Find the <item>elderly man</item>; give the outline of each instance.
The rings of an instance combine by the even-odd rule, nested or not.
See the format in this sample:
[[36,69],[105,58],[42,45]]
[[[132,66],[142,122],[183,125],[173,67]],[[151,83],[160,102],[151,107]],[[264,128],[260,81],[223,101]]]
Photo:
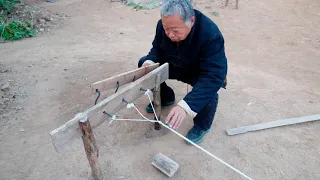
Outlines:
[[[172,128],[176,129],[181,125],[187,114],[193,117],[194,125],[188,133],[186,137],[195,143],[200,143],[206,133],[210,130],[217,106],[218,102],[218,91],[221,87],[225,88],[225,82],[227,71],[227,61],[224,49],[224,38],[215,23],[199,11],[194,10],[189,0],[165,0],[161,8],[161,20],[157,21],[156,34],[152,44],[153,46],[148,55],[140,59],[138,66],[147,66],[153,63],[169,63],[169,79],[175,79],[191,85],[193,88],[176,106],[172,108],[165,122]],[[163,82],[161,85],[161,96],[162,106],[169,106],[175,103],[175,98],[174,91]],[[146,109],[149,114],[153,112],[151,105],[149,104]]]

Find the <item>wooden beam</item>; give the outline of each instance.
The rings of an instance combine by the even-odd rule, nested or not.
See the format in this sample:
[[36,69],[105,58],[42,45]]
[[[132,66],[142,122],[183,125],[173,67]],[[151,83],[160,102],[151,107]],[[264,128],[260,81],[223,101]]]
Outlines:
[[262,123],[258,124],[241,127],[238,128],[228,129],[227,132],[228,135],[235,135],[244,133],[248,132],[261,130],[271,128],[283,126],[295,124],[307,122],[320,120],[320,114],[315,115],[307,116],[297,118],[287,119],[269,122]]
[[[103,100],[94,106],[84,112],[90,120],[91,126],[94,128],[98,126],[105,121],[108,117],[103,111],[113,115],[121,109],[126,107],[126,103],[122,101],[124,99],[128,102],[132,102],[140,97],[144,95],[144,91],[141,91],[141,88],[146,89],[152,89],[156,87],[156,79],[158,74],[160,74],[160,84],[169,78],[169,67],[167,63],[166,63],[136,81],[121,89],[116,93]],[[78,123],[80,119],[77,116],[72,119],[50,133],[53,143],[57,151],[59,152],[66,148],[72,141],[82,136],[82,133],[79,127]]]
[[142,77],[148,73],[159,67],[159,63],[158,63],[145,67],[143,67],[130,71],[111,77],[104,80],[103,80],[96,82],[91,85],[91,89],[93,94],[96,94],[96,89],[97,89],[101,92],[111,89],[117,89],[117,83],[118,81],[118,86],[121,86],[135,81]]
[[85,151],[91,168],[91,172],[90,176],[92,176],[94,180],[101,180],[104,178],[103,177],[98,160],[99,152],[99,151],[97,147],[94,135],[87,115],[81,113],[77,115],[81,118],[82,115],[82,119],[79,120],[79,125],[81,130],[83,134],[82,138],[84,146]]

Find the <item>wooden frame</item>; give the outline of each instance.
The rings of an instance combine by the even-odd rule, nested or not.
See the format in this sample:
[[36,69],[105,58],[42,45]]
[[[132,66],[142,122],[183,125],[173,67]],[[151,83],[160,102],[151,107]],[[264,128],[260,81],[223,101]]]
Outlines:
[[[120,89],[114,94],[108,97],[82,113],[77,114],[75,117],[56,129],[50,132],[51,139],[56,150],[60,152],[70,145],[75,139],[82,137],[88,160],[91,167],[93,179],[98,180],[102,179],[102,175],[98,161],[98,151],[92,130],[94,128],[98,126],[117,112],[126,107],[128,101],[130,103],[141,97],[146,92],[142,89],[153,89],[154,100],[155,100],[154,106],[158,115],[159,119],[161,115],[160,84],[169,78],[169,65],[166,63],[159,67],[158,64],[147,67],[141,68],[121,74],[93,84],[92,89],[100,88],[100,91],[106,90],[112,88],[112,83],[118,82],[119,86],[129,83],[126,87]],[[131,78],[135,77],[136,79],[133,83]]]

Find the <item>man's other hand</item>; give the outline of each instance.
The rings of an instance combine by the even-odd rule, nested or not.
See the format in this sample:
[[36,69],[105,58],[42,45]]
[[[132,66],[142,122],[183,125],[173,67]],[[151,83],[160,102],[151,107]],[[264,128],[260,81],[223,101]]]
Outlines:
[[176,107],[172,108],[166,120],[166,124],[168,124],[171,128],[175,129],[179,128],[182,122],[186,117],[186,113],[184,109],[179,106],[174,106]]

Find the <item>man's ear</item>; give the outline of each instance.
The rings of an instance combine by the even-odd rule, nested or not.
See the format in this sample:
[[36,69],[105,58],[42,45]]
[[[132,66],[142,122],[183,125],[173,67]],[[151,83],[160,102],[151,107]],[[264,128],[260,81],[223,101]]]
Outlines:
[[196,17],[192,16],[190,25],[191,25],[192,28],[195,22],[195,18]]

